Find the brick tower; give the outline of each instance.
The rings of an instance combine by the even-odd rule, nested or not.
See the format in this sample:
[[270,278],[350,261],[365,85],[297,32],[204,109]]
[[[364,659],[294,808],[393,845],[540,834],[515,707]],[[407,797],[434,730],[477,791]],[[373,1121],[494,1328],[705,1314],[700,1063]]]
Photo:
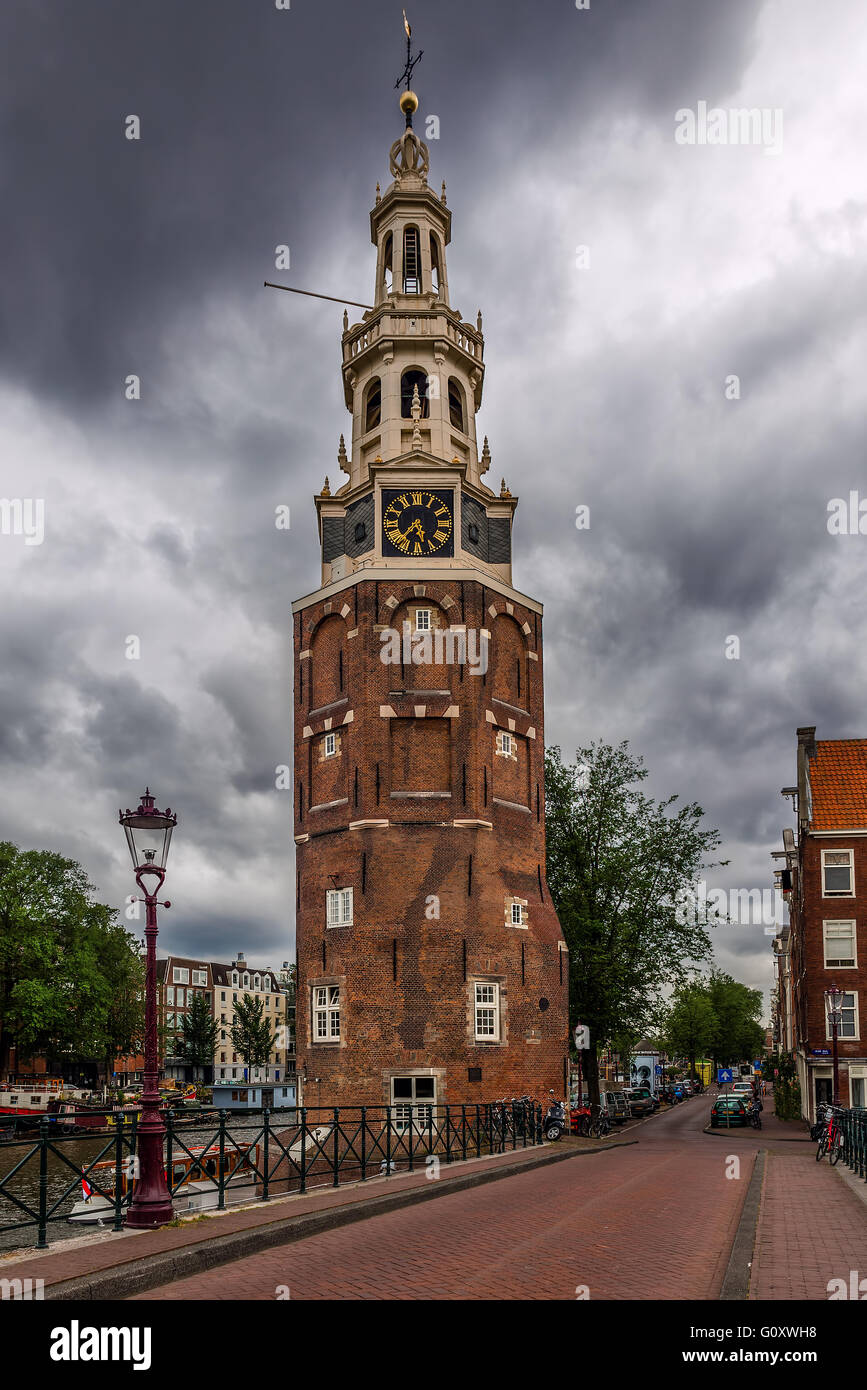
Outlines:
[[352,415],[351,449],[341,439],[338,462],[348,480],[315,496],[322,550],[321,588],[294,603],[295,842],[297,847],[298,1055],[308,1105],[366,1105],[480,1102],[503,1096],[564,1092],[568,1037],[568,961],[545,876],[542,605],[511,587],[511,528],[517,502],[505,485],[493,492],[483,480],[492,463],[486,439],[479,454],[475,424],[484,382],[482,322],[466,323],[450,303],[446,261],[452,221],[445,197],[428,187],[429,150],[411,128],[417,100],[409,90],[400,97],[407,127],[390,151],[391,184],[370,213],[371,238],[377,252],[374,306],[350,327],[345,313],[342,349],[345,402]]

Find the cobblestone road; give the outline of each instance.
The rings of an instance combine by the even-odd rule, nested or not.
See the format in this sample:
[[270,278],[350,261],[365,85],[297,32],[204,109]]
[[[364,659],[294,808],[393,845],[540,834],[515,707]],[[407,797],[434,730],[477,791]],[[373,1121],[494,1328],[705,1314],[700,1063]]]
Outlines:
[[[632,1129],[639,1144],[610,1153],[581,1157],[361,1222],[247,1258],[140,1296],[144,1299],[270,1300],[282,1295],[296,1301],[327,1299],[573,1299],[583,1285],[592,1299],[713,1299],[718,1297],[761,1136],[750,1131],[733,1131],[731,1137],[713,1138],[700,1133],[710,1110],[707,1098],[695,1098]],[[726,1178],[731,1154],[740,1159],[740,1178]]]

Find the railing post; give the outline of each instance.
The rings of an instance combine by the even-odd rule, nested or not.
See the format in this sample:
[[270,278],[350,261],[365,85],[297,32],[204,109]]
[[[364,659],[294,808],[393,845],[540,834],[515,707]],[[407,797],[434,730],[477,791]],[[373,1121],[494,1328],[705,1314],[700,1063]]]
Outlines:
[[488,1136],[489,1148],[489,1153],[493,1155],[494,1145],[494,1121],[493,1106],[489,1103],[487,1107]]
[[451,1131],[450,1106],[446,1103],[445,1110],[446,1138],[446,1164],[450,1163],[451,1159]]
[[362,1105],[361,1112],[361,1180],[366,1181],[366,1163],[367,1159],[366,1146],[366,1132],[367,1122],[366,1118],[367,1108]]
[[461,1142],[462,1160],[466,1162],[467,1154],[467,1127],[466,1104],[461,1104]]
[[479,1157],[481,1153],[481,1120],[480,1107],[477,1103],[475,1107],[475,1113],[476,1125],[475,1129],[476,1151],[475,1157]]
[[225,1145],[226,1123],[226,1109],[219,1109],[219,1146],[218,1169],[218,1210],[225,1210]]
[[511,1109],[512,1119],[512,1147],[514,1152],[517,1147],[517,1133],[518,1115],[519,1103],[512,1103]]
[[270,1123],[270,1109],[265,1106],[264,1113],[263,1154],[263,1166],[264,1174],[262,1186],[262,1200],[266,1202],[269,1198],[269,1145]]
[[339,1184],[339,1108],[335,1107],[333,1111],[334,1136],[333,1155],[333,1186],[336,1188]]
[[41,1119],[39,1123],[40,1149],[39,1188],[39,1211],[38,1216],[37,1249],[48,1249],[47,1234],[48,1165],[47,1163],[48,1123],[46,1119]]
[[306,1193],[306,1152],[307,1112],[306,1107],[302,1107],[300,1111],[301,1127],[301,1159],[300,1182],[300,1193]]
[[410,1173],[414,1171],[414,1136],[415,1130],[414,1107],[411,1101],[408,1107],[409,1113],[408,1141],[409,1153],[408,1169]]
[[[114,1230],[119,1231],[123,1229],[123,1187],[124,1167],[123,1154],[124,1126],[122,1118],[116,1125],[115,1162],[115,1204]],[[130,1184],[132,1183],[135,1164],[129,1164]]]
[[392,1133],[391,1105],[386,1107],[386,1176],[389,1176],[391,1171]]
[[173,1129],[174,1113],[170,1106],[165,1113],[166,1143],[166,1182],[170,1197],[172,1196],[173,1178]]

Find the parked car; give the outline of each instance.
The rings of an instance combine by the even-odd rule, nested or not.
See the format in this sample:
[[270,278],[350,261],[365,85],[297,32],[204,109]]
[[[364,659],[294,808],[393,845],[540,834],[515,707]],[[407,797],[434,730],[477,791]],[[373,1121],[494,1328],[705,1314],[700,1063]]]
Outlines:
[[711,1127],[746,1126],[748,1122],[747,1106],[745,1100],[739,1095],[728,1094],[717,1098],[711,1110]]
[[659,1107],[660,1102],[648,1086],[639,1086],[631,1089],[633,1094],[643,1097],[650,1102],[651,1112],[655,1112]]
[[623,1094],[627,1101],[632,1115],[637,1118],[643,1118],[652,1112],[652,1106],[651,1102],[632,1088],[624,1088]]
[[614,1124],[621,1125],[631,1118],[631,1111],[629,1103],[625,1094],[622,1090],[611,1092],[605,1092],[605,1098],[608,1104],[609,1117]]
[[734,1083],[730,1094],[752,1096],[754,1088],[752,1081],[741,1080]]

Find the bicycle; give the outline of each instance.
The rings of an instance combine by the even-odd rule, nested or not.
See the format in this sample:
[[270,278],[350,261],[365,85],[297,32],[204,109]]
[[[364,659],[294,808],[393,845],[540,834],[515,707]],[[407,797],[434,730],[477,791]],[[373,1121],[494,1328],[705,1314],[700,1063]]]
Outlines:
[[828,1155],[829,1163],[832,1167],[837,1163],[842,1155],[845,1143],[844,1136],[838,1122],[839,1117],[843,1112],[840,1107],[827,1106],[826,1111],[827,1123],[819,1137],[815,1161],[820,1162],[826,1152]]
[[607,1112],[600,1108],[599,1113],[592,1118],[590,1125],[590,1133],[592,1137],[599,1138],[606,1137],[610,1131],[610,1121]]

